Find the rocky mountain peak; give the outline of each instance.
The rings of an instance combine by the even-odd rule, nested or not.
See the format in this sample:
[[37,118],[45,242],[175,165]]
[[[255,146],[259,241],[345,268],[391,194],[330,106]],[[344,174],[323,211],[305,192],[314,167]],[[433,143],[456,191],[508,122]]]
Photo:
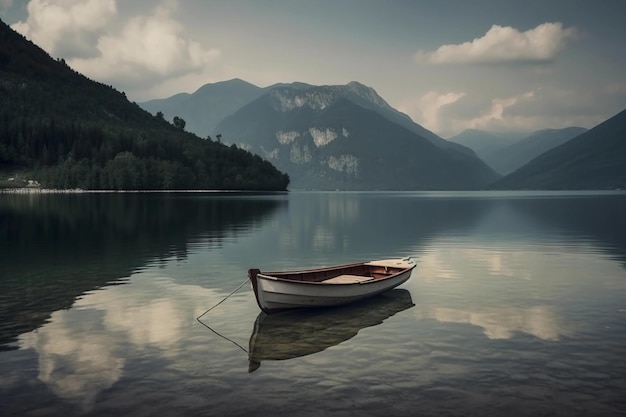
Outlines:
[[302,88],[302,86],[282,85],[274,87],[270,92],[270,97],[272,101],[273,109],[283,112],[291,111],[297,108],[307,107],[316,110],[322,110],[338,100],[343,98],[351,100],[355,102],[366,102],[379,106],[388,108],[389,106],[376,92],[373,88],[364,85],[355,81],[352,81],[345,85],[317,86],[310,86],[307,88]]
[[381,97],[378,94],[373,88],[367,86],[360,83],[356,81],[351,81],[343,87],[347,90],[366,100],[376,104],[380,106],[386,107],[390,107],[386,101]]
[[322,110],[334,102],[337,98],[336,94],[331,90],[322,91],[317,86],[304,90],[288,87],[278,87],[270,91],[270,98],[274,109],[283,112],[287,112],[298,108],[307,107],[316,110]]

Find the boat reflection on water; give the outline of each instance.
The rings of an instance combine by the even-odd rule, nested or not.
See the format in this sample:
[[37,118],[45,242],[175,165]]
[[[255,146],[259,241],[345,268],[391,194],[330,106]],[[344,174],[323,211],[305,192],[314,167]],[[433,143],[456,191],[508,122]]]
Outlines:
[[409,291],[402,289],[393,289],[370,299],[340,307],[328,308],[294,310],[271,315],[262,312],[257,316],[249,343],[249,372],[253,372],[258,369],[264,360],[285,360],[304,356],[319,352],[348,340],[353,337],[362,329],[378,325],[395,314],[410,308],[414,306]]

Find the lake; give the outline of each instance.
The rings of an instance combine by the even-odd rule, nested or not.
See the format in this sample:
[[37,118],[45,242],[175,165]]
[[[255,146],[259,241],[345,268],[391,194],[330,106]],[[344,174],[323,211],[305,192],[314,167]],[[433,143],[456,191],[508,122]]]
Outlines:
[[[626,192],[292,192],[288,194],[193,193],[0,194],[0,416],[266,416],[616,416],[626,414]],[[245,281],[247,269],[278,270],[410,255],[418,263],[409,282],[385,294],[347,307],[262,316],[249,286]]]

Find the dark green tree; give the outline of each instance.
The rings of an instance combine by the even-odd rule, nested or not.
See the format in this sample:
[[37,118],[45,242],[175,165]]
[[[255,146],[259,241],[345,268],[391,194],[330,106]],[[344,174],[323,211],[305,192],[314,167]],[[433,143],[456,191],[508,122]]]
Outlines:
[[186,126],[186,122],[183,118],[176,116],[173,119],[173,123],[175,127],[179,128],[180,130],[184,130],[185,126]]

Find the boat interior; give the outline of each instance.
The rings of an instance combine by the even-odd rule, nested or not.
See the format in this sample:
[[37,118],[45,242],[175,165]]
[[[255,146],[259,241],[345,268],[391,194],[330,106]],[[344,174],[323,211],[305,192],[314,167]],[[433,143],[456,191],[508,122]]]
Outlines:
[[281,279],[294,281],[315,282],[330,284],[345,284],[366,282],[386,278],[397,274],[406,270],[407,268],[386,265],[373,263],[363,263],[331,268],[323,268],[314,270],[300,271],[294,271],[274,273],[263,273],[263,275],[270,276]]

